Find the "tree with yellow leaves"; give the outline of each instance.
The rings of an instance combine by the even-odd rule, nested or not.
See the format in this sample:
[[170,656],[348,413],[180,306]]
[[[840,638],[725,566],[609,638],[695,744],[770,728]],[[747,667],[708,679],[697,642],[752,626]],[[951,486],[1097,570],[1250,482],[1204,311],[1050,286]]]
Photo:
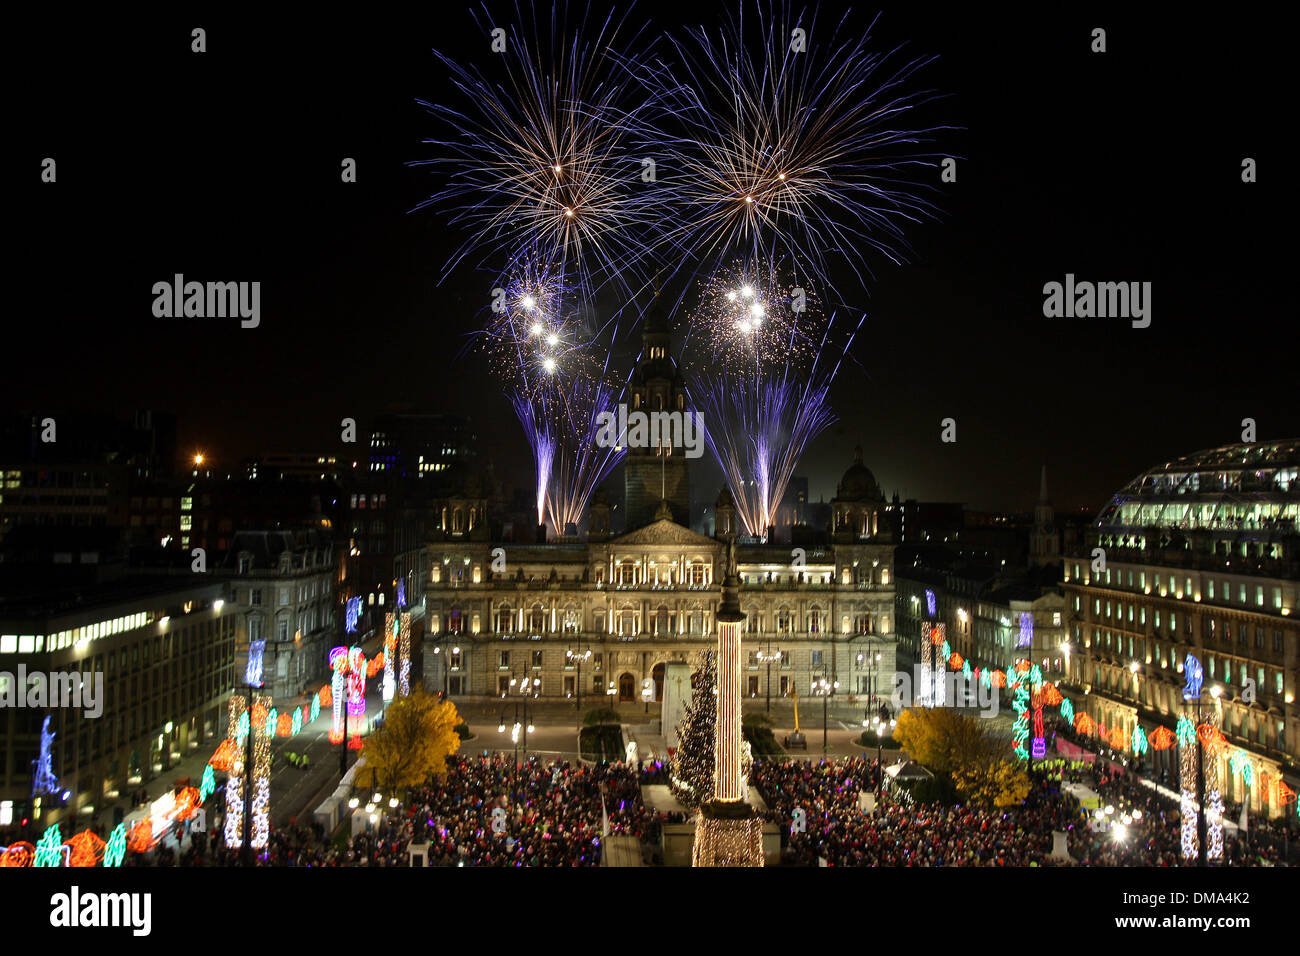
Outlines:
[[424,784],[431,775],[442,776],[446,771],[446,758],[459,750],[460,738],[454,729],[462,721],[454,705],[418,688],[410,696],[398,698],[387,707],[383,726],[366,738],[364,752],[365,763],[357,770],[356,784],[366,790],[372,787],[390,790],[402,790]]
[[1029,777],[1018,763],[1009,758],[1003,745],[976,717],[941,708],[909,708],[900,715],[894,736],[911,757],[938,774],[948,777],[959,791],[970,801],[1002,807],[1016,805],[1027,796],[1030,788]]

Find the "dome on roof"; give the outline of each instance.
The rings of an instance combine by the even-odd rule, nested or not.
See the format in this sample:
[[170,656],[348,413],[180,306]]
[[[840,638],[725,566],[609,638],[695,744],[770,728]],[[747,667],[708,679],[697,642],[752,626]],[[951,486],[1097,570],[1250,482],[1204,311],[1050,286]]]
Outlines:
[[734,508],[734,499],[728,487],[724,485],[721,490],[716,501],[716,508],[720,509],[724,507]]
[[854,462],[844,474],[838,486],[836,498],[842,500],[883,500],[883,494],[871,471],[863,463],[861,446],[856,446]]

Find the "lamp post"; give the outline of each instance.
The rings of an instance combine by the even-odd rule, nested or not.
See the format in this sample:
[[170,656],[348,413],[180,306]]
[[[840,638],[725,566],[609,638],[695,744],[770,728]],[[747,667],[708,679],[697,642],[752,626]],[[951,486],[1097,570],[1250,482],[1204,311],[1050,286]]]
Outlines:
[[839,686],[839,682],[829,680],[823,676],[812,683],[812,691],[823,698],[823,755],[825,756],[828,750],[828,698]]
[[766,663],[766,712],[770,713],[771,705],[771,667],[773,662],[781,658],[781,651],[778,646],[774,654],[771,647],[770,634],[767,643],[767,652],[759,652],[759,661]]
[[585,652],[581,650],[582,644],[581,638],[579,638],[578,645],[579,650],[575,652],[572,648],[566,650],[566,660],[576,667],[575,689],[576,711],[578,715],[578,723],[580,729],[581,721],[580,717],[581,711],[581,688],[582,684],[581,673],[581,665],[584,660],[589,660],[592,656],[592,651],[588,648]]
[[869,722],[865,717],[861,725],[866,729],[871,728],[877,737],[878,752],[877,761],[877,784],[876,791],[877,801],[881,800],[883,780],[883,737],[896,726],[896,720],[892,716],[892,712],[888,704],[881,703],[875,716]]
[[443,648],[447,646],[447,642],[443,640],[438,640],[434,646],[434,654],[439,657],[442,663],[443,688],[442,693],[445,699],[449,693],[449,671],[451,666],[451,658],[460,654],[461,650],[458,645],[452,647],[449,655],[443,656]]

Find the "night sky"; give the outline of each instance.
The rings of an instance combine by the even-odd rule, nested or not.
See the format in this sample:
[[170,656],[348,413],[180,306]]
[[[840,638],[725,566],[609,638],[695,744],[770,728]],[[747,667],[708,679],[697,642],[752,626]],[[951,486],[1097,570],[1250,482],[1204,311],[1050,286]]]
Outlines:
[[[1228,11],[1209,18],[1102,11],[1010,13],[975,4],[956,14],[911,4],[883,8],[876,37],[941,59],[921,77],[949,95],[926,114],[934,122],[964,127],[943,145],[959,157],[958,183],[941,187],[942,219],[912,230],[913,264],[878,263],[866,329],[832,396],[840,420],[814,444],[798,472],[811,477],[813,498],[831,495],[858,442],[885,492],[993,509],[1029,509],[1045,462],[1057,508],[1096,507],[1133,475],[1168,458],[1240,439],[1242,417],[1256,418],[1261,440],[1300,435],[1291,228],[1296,200],[1280,139],[1285,33],[1261,14]],[[471,415],[499,474],[518,474],[529,462],[521,431],[479,357],[458,358],[488,280],[470,270],[438,284],[453,237],[438,212],[410,212],[433,187],[432,172],[405,164],[430,156],[434,121],[414,101],[447,98],[446,76],[428,50],[487,51],[464,6],[452,2],[415,17],[313,9],[287,21],[212,13],[89,17],[30,13],[10,31],[14,74],[5,163],[9,186],[10,286],[26,292],[9,311],[0,410],[161,407],[179,413],[182,445],[228,463],[262,451],[332,449],[345,456],[337,422],[398,406]],[[235,320],[155,320],[151,285],[178,272],[197,280],[261,280],[262,327],[244,331]],[[1044,319],[1041,287],[1069,272],[1084,280],[1153,282],[1153,325],[1141,330],[1120,319]],[[660,25],[719,21],[720,7],[641,3],[635,13]],[[1260,182],[1243,185],[1239,169],[1244,156],[1258,159]],[[1090,29],[1107,28],[1109,52],[1090,53]],[[941,418],[958,420],[957,444],[939,442]],[[190,53],[192,27],[208,30],[208,53]],[[358,160],[358,183],[340,183],[342,157]],[[58,184],[40,183],[40,161],[57,159]]]

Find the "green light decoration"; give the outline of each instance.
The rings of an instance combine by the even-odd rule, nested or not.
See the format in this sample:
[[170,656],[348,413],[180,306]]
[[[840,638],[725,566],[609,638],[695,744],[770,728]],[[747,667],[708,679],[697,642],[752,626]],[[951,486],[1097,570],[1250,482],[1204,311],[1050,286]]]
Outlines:
[[1028,760],[1030,755],[1026,745],[1029,735],[1029,709],[1030,703],[1029,682],[1022,676],[1016,678],[1014,685],[1014,693],[1011,705],[1017,716],[1012,727],[1013,752],[1018,759]]
[[1195,744],[1197,736],[1194,724],[1185,716],[1180,716],[1176,726],[1176,733],[1179,746],[1184,747],[1190,746]]
[[310,719],[313,723],[318,718],[321,706],[320,701],[320,695],[318,691],[312,698],[310,713]]
[[59,867],[62,862],[62,848],[63,844],[59,824],[53,824],[47,828],[35,847],[34,860],[32,864],[36,867]]
[[1229,757],[1232,773],[1241,775],[1246,786],[1253,786],[1255,777],[1254,766],[1245,750],[1238,749]]
[[943,660],[946,661],[951,657],[952,651],[949,642],[945,640],[942,646]]
[[1149,747],[1146,735],[1140,726],[1136,726],[1132,734],[1132,750],[1135,756],[1140,756],[1148,751]]
[[215,775],[212,765],[206,765],[203,773],[199,790],[200,798],[200,802],[204,802],[215,790],[216,783],[215,779]]
[[295,736],[302,731],[302,710],[295,708],[292,718],[291,727],[291,735]]
[[982,672],[981,677],[982,684],[986,689],[990,689],[992,685],[991,680],[991,675],[989,669],[985,668]]
[[247,708],[240,715],[237,722],[236,733],[236,738],[246,738],[249,733],[250,722]]
[[264,734],[268,737],[274,737],[276,733],[278,718],[278,712],[275,707],[271,707],[268,712],[264,726]]
[[1064,721],[1072,726],[1074,722],[1075,713],[1070,698],[1064,698],[1061,703],[1059,710],[1060,716]]
[[113,831],[106,844],[102,863],[103,867],[119,867],[125,857],[126,849],[127,828],[125,823],[119,823]]

